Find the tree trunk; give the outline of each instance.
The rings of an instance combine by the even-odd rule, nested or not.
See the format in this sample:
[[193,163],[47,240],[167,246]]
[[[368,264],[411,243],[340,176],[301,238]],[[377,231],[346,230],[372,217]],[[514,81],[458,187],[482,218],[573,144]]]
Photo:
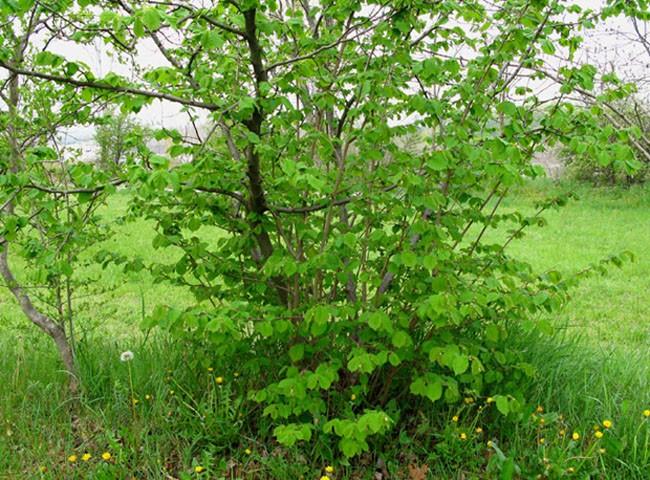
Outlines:
[[53,339],[56,345],[60,357],[69,376],[68,381],[68,386],[71,396],[77,395],[79,385],[73,353],[71,346],[66,336],[64,328],[47,316],[38,311],[27,294],[17,282],[9,266],[8,259],[8,254],[9,244],[5,241],[0,240],[0,248],[2,248],[2,252],[0,252],[0,272],[9,289],[19,303],[24,314],[36,325]]

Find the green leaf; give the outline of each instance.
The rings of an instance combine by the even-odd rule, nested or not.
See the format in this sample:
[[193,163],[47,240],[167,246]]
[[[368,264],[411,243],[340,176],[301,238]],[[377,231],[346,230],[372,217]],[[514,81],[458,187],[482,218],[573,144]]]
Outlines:
[[304,355],[304,344],[296,344],[289,349],[289,354],[291,361],[295,363],[303,359]]
[[344,438],[339,441],[339,448],[344,455],[349,458],[353,457],[364,451],[368,449],[366,442],[356,440],[352,438]]
[[134,34],[138,37],[144,37],[146,33],[143,22],[142,22],[141,18],[137,17],[134,21],[133,28]]
[[419,377],[412,382],[410,386],[410,392],[415,395],[423,396],[427,398],[432,402],[439,400],[442,396],[443,390],[443,385],[441,379],[437,376],[432,374],[428,374],[422,377]]
[[449,161],[446,153],[442,151],[436,151],[432,152],[426,164],[433,170],[438,171],[442,171],[448,168],[449,164]]
[[160,26],[162,22],[162,16],[159,10],[155,8],[146,8],[142,10],[142,22],[146,28],[152,31],[157,30]]
[[507,397],[500,395],[495,395],[494,398],[498,411],[503,415],[506,416],[508,415],[510,411],[510,407],[509,402]]
[[218,49],[222,47],[224,43],[224,38],[215,30],[206,30],[200,37],[201,44],[205,50],[209,50]]
[[381,311],[375,311],[373,312],[368,312],[365,316],[367,319],[368,324],[373,330],[377,331],[381,331],[392,332],[393,328],[389,316],[385,312]]
[[517,106],[513,103],[509,101],[504,101],[499,104],[497,108],[498,111],[503,113],[508,116],[512,117],[516,115],[517,111]]
[[411,268],[417,265],[417,261],[418,257],[413,252],[409,251],[405,251],[404,253],[403,251],[399,257],[399,260],[401,264],[409,268]]
[[273,334],[273,327],[271,322],[267,320],[263,321],[256,324],[256,329],[262,336],[267,337],[267,338],[272,336]]
[[397,366],[401,364],[401,359],[397,353],[393,352],[391,352],[388,357],[389,363],[393,366]]
[[499,329],[496,325],[492,324],[488,324],[486,327],[485,331],[486,339],[491,342],[496,344],[499,340]]
[[280,444],[290,447],[301,441],[309,441],[311,438],[311,429],[309,425],[305,424],[289,424],[279,426],[274,429],[273,433]]
[[541,47],[543,52],[550,55],[554,54],[556,50],[554,45],[551,41],[547,39],[543,39],[541,42]]
[[469,365],[469,359],[467,355],[459,354],[453,359],[452,366],[454,373],[458,375],[464,373],[468,369]]
[[398,330],[393,333],[391,341],[393,345],[397,348],[402,348],[412,344],[412,340],[408,333],[402,330]]

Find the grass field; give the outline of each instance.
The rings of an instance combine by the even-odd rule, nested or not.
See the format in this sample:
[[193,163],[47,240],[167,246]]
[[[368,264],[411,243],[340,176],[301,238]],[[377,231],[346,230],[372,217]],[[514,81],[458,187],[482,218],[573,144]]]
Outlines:
[[521,190],[505,206],[526,207],[530,212],[533,201],[553,192],[572,191],[578,195],[578,200],[572,200],[566,208],[544,214],[549,226],[529,230],[525,239],[512,244],[510,253],[530,263],[538,270],[554,268],[564,272],[575,272],[610,254],[630,250],[637,260],[621,269],[612,269],[607,276],[587,279],[573,293],[573,300],[561,313],[558,323],[567,326],[572,332],[585,337],[585,342],[600,350],[608,351],[625,349],[631,353],[647,352],[650,342],[650,189],[640,187],[629,189],[598,189],[572,184],[560,184],[556,186],[534,184]]
[[[190,479],[193,466],[222,462],[219,441],[201,449],[206,437],[241,435],[234,426],[233,410],[217,392],[208,391],[202,403],[190,404],[173,398],[186,382],[204,382],[182,372],[183,355],[157,334],[146,341],[138,326],[143,316],[157,304],[171,302],[179,306],[192,300],[183,289],[153,282],[145,273],[125,275],[114,265],[103,270],[94,264],[85,270],[93,295],[79,301],[78,310],[80,366],[89,397],[77,424],[70,426],[65,413],[64,395],[52,345],[25,321],[5,289],[0,294],[0,478],[122,478],[127,472],[137,478],[157,478],[169,460],[186,467]],[[554,425],[567,424],[586,436],[594,424],[610,418],[614,423],[611,438],[617,442],[615,459],[604,459],[608,478],[650,478],[649,432],[640,412],[650,407],[650,188],[594,189],[582,185],[542,182],[521,187],[504,205],[532,213],[536,199],[569,189],[582,199],[545,215],[548,226],[530,230],[525,238],[510,245],[510,252],[541,270],[556,269],[570,274],[611,254],[629,249],[637,260],[604,276],[588,277],[573,293],[573,300],[550,320],[557,330],[553,338],[534,332],[522,339],[531,362],[539,366],[539,381],[532,394],[545,409],[563,415],[563,420],[551,419]],[[151,249],[152,228],[146,221],[120,225],[118,234],[104,245],[112,250],[160,260],[160,252]],[[253,439],[243,439],[242,449],[250,447],[254,453],[243,459],[273,478],[319,478],[309,468],[289,465],[271,456],[257,457]],[[506,431],[512,453],[522,459],[539,447],[539,427],[522,427]],[[136,419],[129,408],[130,392],[124,365],[118,360],[120,350],[136,350],[139,362],[133,362],[137,394],[143,404]],[[66,460],[71,452],[92,451],[94,462],[102,452],[110,452],[113,457],[89,476],[80,468],[74,471]],[[458,468],[443,465],[431,467],[442,478],[476,478]],[[106,214],[113,217],[124,214],[128,197],[118,195],[112,200]],[[208,405],[221,414],[212,419],[196,421],[197,412]],[[128,458],[129,464],[141,467],[116,471],[117,465]],[[551,448],[543,455],[567,455],[565,450],[554,452]],[[126,444],[138,446],[134,453],[126,452]]]

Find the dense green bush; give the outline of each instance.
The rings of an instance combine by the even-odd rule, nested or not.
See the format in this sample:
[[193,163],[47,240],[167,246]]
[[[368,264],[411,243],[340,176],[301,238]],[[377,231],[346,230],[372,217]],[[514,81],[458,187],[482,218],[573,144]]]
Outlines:
[[[143,326],[164,328],[192,346],[188,367],[219,365],[225,377],[242,376],[246,387],[231,403],[253,405],[248,424],[262,439],[268,430],[287,448],[300,443],[352,457],[412,435],[422,411],[431,416],[457,406],[471,410],[484,403],[495,404],[487,422],[499,415],[526,418],[525,384],[536,372],[510,338],[514,330],[562,304],[572,281],[553,271],[540,274],[507,254],[507,246],[531,225],[543,224],[543,211],[563,205],[565,197],[546,199],[531,216],[498,208],[511,188],[540,173],[530,159],[545,146],[560,142],[578,151],[596,150],[604,162],[632,162],[627,129],[614,132],[602,127],[595,112],[579,109],[562,98],[547,100],[519,82],[519,73],[545,79],[544,57],[561,47],[573,54],[582,40],[575,31],[593,26],[594,14],[564,1],[503,1],[495,11],[479,1],[459,2],[407,0],[382,4],[349,0],[291,8],[275,0],[228,2],[200,8],[192,2],[93,2],[84,1],[53,4],[60,36],[83,46],[100,39],[122,53],[145,41],[158,47],[169,66],[135,65],[136,81],[113,73],[98,79],[87,66],[46,49],[20,60],[10,56],[15,35],[0,36],[0,65],[14,75],[55,84],[90,103],[112,102],[133,113],[157,99],[174,102],[192,114],[201,109],[215,127],[206,138],[193,142],[170,128],[157,132],[158,139],[171,141],[168,155],[154,154],[140,144],[109,185],[128,181],[135,195],[129,214],[155,223],[154,249],[168,249],[178,255],[172,263],[148,263],[109,251],[99,253],[98,262],[125,264],[127,270],[148,268],[157,280],[188,287],[197,300],[191,308],[178,308],[173,298],[156,309]],[[561,93],[593,89],[597,69],[585,64],[558,71]],[[79,165],[80,175],[64,185],[82,200],[106,189],[87,165]],[[26,1],[0,3],[8,24],[17,19],[28,25],[43,13],[39,4]],[[486,239],[486,232],[498,226],[509,232],[499,241]],[[598,16],[621,14],[628,4],[613,3]],[[605,97],[626,94],[614,81]],[[423,144],[405,149],[404,141],[417,135]],[[18,230],[6,221],[1,234],[9,238]],[[450,433],[448,455],[462,447]],[[431,436],[422,436],[420,445],[431,446]],[[17,209],[16,217],[27,223],[26,212]],[[173,156],[192,160],[172,165]],[[232,429],[222,438],[236,442]],[[13,182],[10,194],[23,188]]]
[[[497,34],[476,44],[462,31],[444,26],[454,17],[481,24],[489,13],[478,6],[431,9],[444,44],[476,49],[477,57],[468,63],[436,56],[418,57],[419,48],[404,33],[425,28],[416,9],[399,9],[391,19],[376,25],[371,35],[349,40],[332,75],[334,56],[323,53],[324,70],[290,57],[286,69],[282,59],[289,55],[264,35],[297,33],[259,10],[249,14],[248,33],[269,49],[264,55],[281,66],[269,78],[264,74],[251,78],[256,100],[236,89],[225,93],[225,104],[239,104],[214,143],[195,147],[185,144],[179,134],[159,133],[174,142],[171,155],[190,154],[194,161],[170,169],[167,158],[152,156],[153,173],[133,166],[131,182],[140,182],[131,213],[155,221],[158,231],[153,247],[181,250],[178,262],[148,266],[157,278],[191,288],[198,305],[183,311],[171,304],[158,308],[145,325],[163,327],[192,343],[195,363],[229,365],[228,377],[237,373],[250,380],[246,400],[260,404],[260,412],[280,443],[289,447],[307,441],[328,449],[334,444],[350,458],[416,427],[418,412],[456,404],[477,404],[491,398],[501,415],[521,416],[526,402],[523,387],[536,371],[508,341],[512,327],[563,303],[568,283],[556,271],[538,275],[528,265],[508,257],[504,249],[530,225],[542,223],[541,212],[564,204],[564,197],[541,202],[537,214],[503,213],[497,207],[512,186],[540,172],[529,163],[538,146],[558,141],[599,148],[610,156],[621,154],[618,144],[603,134],[590,143],[587,135],[600,132],[596,117],[567,103],[548,108],[528,90],[510,87],[510,80],[497,75],[497,65],[513,60],[534,63],[536,49],[556,32],[569,38],[561,23],[545,24],[544,15],[564,12],[564,5],[530,7],[523,16],[515,3],[491,19]],[[345,22],[357,4],[329,6],[331,40],[343,35]],[[595,70],[587,66],[565,72],[565,89],[592,87]],[[485,231],[506,223],[511,234],[500,242],[485,242]],[[405,137],[430,130],[422,148],[399,148]],[[238,64],[223,64],[221,74],[227,77],[243,75]],[[498,93],[511,89],[518,102],[495,100]],[[287,99],[296,93],[310,109],[302,109]],[[315,94],[299,79],[307,77],[319,85]],[[251,53],[254,71],[269,69],[257,64],[255,41]],[[221,48],[241,48],[234,37]],[[368,57],[366,50],[380,45],[381,53]],[[420,84],[421,91],[407,92],[410,83]],[[128,261],[108,254],[100,260]],[[294,12],[296,21],[308,21],[301,12]],[[407,125],[397,120],[404,117],[417,118]],[[534,43],[517,34],[525,29]],[[136,259],[127,268],[143,267]],[[205,224],[219,229],[199,231]]]

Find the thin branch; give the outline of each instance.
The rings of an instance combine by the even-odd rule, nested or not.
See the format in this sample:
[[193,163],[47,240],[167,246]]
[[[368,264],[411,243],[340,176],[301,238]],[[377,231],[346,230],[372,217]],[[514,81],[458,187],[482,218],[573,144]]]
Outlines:
[[165,93],[155,92],[132,87],[115,86],[99,81],[79,80],[58,75],[39,72],[19,68],[0,60],[0,66],[16,75],[38,78],[64,84],[67,84],[82,88],[91,88],[113,92],[124,93],[163,100],[188,106],[205,109],[211,111],[215,111],[220,108],[215,104],[188,99]]
[[22,187],[28,189],[32,189],[47,193],[54,194],[68,195],[73,194],[89,194],[98,193],[104,190],[110,186],[118,186],[122,184],[126,183],[126,180],[115,180],[110,183],[91,188],[82,188],[65,190],[48,187],[42,185],[34,184],[28,184]]

